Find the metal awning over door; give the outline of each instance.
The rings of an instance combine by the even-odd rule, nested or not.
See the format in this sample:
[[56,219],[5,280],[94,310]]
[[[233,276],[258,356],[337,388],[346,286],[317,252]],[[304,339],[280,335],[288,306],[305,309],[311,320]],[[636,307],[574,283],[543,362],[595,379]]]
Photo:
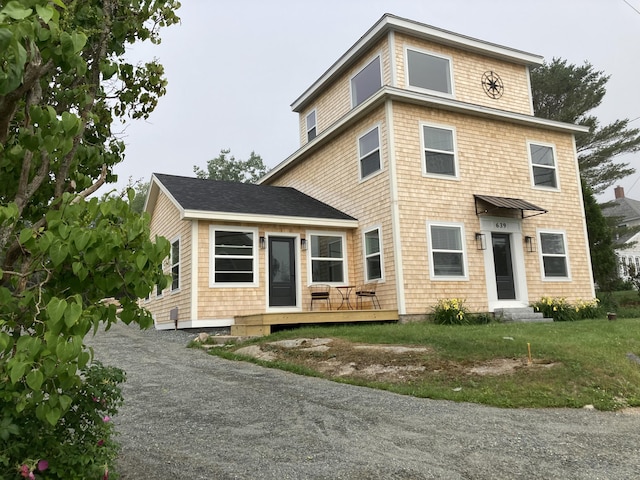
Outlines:
[[[474,195],[476,211],[476,215],[494,214],[501,209],[520,210],[522,219],[546,213],[549,211],[524,200],[515,198],[480,195]],[[535,212],[526,215],[525,212]]]

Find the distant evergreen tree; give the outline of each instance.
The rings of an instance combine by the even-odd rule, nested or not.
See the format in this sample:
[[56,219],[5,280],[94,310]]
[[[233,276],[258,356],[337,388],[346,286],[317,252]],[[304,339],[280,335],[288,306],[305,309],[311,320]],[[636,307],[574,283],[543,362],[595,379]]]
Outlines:
[[584,202],[590,253],[594,280],[601,291],[610,291],[614,281],[617,279],[617,259],[614,248],[612,231],[597,202],[591,189],[583,178],[581,183]]
[[610,77],[601,71],[595,71],[592,65],[586,61],[581,67],[569,63],[565,60],[555,58],[550,62],[531,70],[531,80],[534,111],[536,116],[554,120],[588,126],[589,132],[576,134],[576,144],[581,175],[595,194],[601,193],[617,181],[634,173],[635,169],[615,159],[621,154],[640,151],[640,129],[629,129],[629,119],[617,120],[609,125],[601,126],[597,118],[588,113],[600,105],[606,92],[606,85]]

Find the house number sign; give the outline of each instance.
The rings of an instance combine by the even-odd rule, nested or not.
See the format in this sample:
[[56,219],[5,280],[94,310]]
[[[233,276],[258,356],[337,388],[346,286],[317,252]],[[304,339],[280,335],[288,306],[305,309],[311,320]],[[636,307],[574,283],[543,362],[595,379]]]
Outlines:
[[503,230],[508,229],[509,226],[508,223],[504,222],[496,222],[495,224],[495,228],[499,230]]

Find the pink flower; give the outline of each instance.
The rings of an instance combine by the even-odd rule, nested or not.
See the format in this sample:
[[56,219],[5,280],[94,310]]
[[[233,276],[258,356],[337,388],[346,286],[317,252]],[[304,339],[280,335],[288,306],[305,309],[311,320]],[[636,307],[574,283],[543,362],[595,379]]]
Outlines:
[[47,460],[42,459],[38,461],[37,465],[37,469],[41,472],[47,469],[49,465]]
[[107,466],[105,466],[105,470],[104,474],[102,478],[102,480],[108,480],[109,476],[109,471]]
[[104,444],[104,440],[102,439],[100,439],[97,443],[98,446],[103,446]]
[[30,480],[35,480],[35,476],[33,472],[29,472],[28,476],[26,477]]
[[103,422],[109,422],[111,419],[112,418],[108,415],[106,415],[102,418]]
[[29,467],[25,464],[22,464],[20,468],[20,473],[22,477],[27,478],[31,472],[30,471]]

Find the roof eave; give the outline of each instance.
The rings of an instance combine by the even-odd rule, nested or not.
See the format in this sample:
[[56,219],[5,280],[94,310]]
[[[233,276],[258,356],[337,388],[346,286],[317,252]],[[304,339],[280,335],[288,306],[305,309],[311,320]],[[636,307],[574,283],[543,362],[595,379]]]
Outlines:
[[184,210],[180,219],[191,220],[205,220],[223,222],[266,224],[291,225],[321,227],[350,228],[358,228],[358,221],[355,219],[332,219],[312,217],[305,217],[274,215],[237,213],[216,211]]
[[357,60],[363,51],[368,49],[381,38],[390,31],[397,31],[465,50],[501,59],[518,64],[537,66],[542,65],[544,60],[542,56],[518,50],[466,36],[389,14],[386,14],[375,24],[317,80],[290,105],[294,112],[300,112],[325,84],[330,82]]

